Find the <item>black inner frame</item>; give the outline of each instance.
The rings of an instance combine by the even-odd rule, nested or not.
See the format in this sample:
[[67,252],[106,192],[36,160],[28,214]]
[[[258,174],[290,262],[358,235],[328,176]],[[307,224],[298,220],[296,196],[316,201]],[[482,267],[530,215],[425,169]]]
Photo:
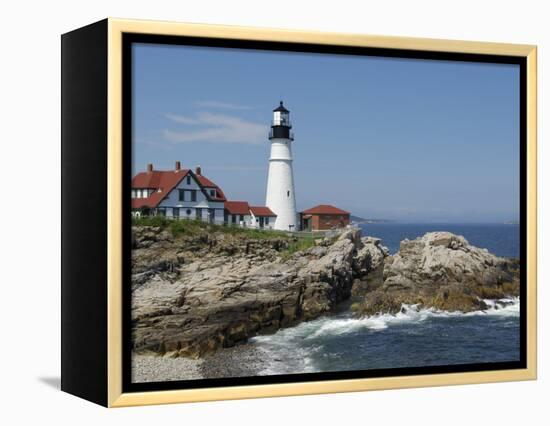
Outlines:
[[[527,369],[527,272],[527,126],[527,61],[526,57],[413,50],[342,46],[283,42],[222,39],[197,37],[154,35],[123,33],[122,85],[123,201],[122,215],[123,233],[122,249],[123,253],[123,301],[122,312],[123,318],[122,337],[123,359],[123,392],[136,392],[268,384],[401,376],[431,374],[472,372],[517,369]],[[520,65],[520,138],[518,146],[520,165],[520,360],[511,362],[480,363],[383,369],[261,376],[139,383],[131,383],[131,356],[132,346],[131,325],[131,199],[129,195],[131,191],[132,151],[132,47],[134,43],[251,49],[255,50],[385,57],[397,58],[491,63]]]

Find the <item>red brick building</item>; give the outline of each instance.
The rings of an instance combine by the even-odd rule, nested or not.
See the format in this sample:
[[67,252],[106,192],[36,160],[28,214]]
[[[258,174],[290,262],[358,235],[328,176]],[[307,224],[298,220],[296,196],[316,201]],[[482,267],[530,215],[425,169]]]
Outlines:
[[306,210],[300,213],[301,221],[301,229],[305,231],[330,230],[330,229],[341,228],[350,224],[350,212],[338,208],[331,205],[319,205]]

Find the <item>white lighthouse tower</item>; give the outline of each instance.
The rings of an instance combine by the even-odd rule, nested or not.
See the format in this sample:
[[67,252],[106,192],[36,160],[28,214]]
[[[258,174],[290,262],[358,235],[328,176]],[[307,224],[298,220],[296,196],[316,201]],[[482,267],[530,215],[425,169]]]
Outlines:
[[293,133],[290,130],[292,126],[289,117],[289,112],[283,105],[282,100],[279,106],[273,110],[273,120],[269,135],[271,146],[267,186],[266,204],[277,216],[274,226],[276,230],[294,231],[298,231],[294,183],[292,161],[292,143],[294,139]]

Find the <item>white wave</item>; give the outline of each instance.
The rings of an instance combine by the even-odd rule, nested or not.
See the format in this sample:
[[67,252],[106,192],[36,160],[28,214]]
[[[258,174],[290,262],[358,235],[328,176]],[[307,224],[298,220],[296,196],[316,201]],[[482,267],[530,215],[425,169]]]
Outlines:
[[328,317],[322,317],[312,321],[301,323],[296,326],[278,330],[275,334],[259,336],[250,339],[264,355],[264,361],[265,369],[258,373],[267,375],[303,372],[303,373],[319,371],[315,364],[315,357],[322,348],[317,339],[357,332],[363,329],[378,332],[392,326],[405,323],[413,324],[422,322],[430,318],[443,318],[481,316],[491,316],[514,317],[519,316],[520,308],[519,298],[510,298],[495,300],[484,300],[489,309],[467,313],[443,311],[432,308],[424,309],[416,305],[402,305],[401,311],[395,314],[381,314],[360,318],[351,317],[349,313]]
[[379,314],[358,318],[349,318],[327,321],[312,334],[306,338],[316,338],[320,336],[329,334],[334,335],[352,333],[364,328],[372,330],[382,330],[388,328],[389,325],[407,322],[417,323],[425,320],[435,312],[435,311],[419,309],[417,305],[403,305],[401,311],[395,314]]
[[262,353],[262,363],[264,368],[257,373],[260,375],[271,375],[301,373],[309,373],[318,371],[313,360],[316,353],[321,349],[319,346],[307,347],[301,347],[296,340],[286,340],[285,336],[277,335],[265,336],[252,338],[251,341],[256,343],[258,348]]
[[429,318],[438,317],[443,318],[467,316],[484,316],[488,315],[492,316],[515,317],[519,316],[520,308],[519,298],[509,298],[496,300],[486,299],[483,301],[488,305],[488,309],[470,312],[466,313],[458,311],[444,311],[433,308],[420,309],[418,305],[409,305],[403,304],[401,311],[395,314],[380,314],[359,318],[334,319],[325,323],[307,338],[315,338],[326,334],[334,335],[351,333],[363,328],[374,330],[382,330],[387,328],[392,325],[404,323],[419,323],[424,321]]
[[520,297],[513,297],[509,298],[496,300],[488,299],[484,299],[484,301],[489,307],[489,309],[484,311],[477,311],[471,314],[479,314],[479,312],[482,312],[489,315],[505,316],[509,316],[518,317],[520,314]]
[[324,317],[311,321],[301,323],[293,327],[281,329],[274,334],[257,336],[250,339],[250,342],[256,344],[256,348],[262,352],[264,369],[258,372],[259,375],[269,375],[318,372],[319,370],[315,364],[314,359],[322,347],[313,343],[307,344],[306,339],[327,321],[332,321],[331,317]]

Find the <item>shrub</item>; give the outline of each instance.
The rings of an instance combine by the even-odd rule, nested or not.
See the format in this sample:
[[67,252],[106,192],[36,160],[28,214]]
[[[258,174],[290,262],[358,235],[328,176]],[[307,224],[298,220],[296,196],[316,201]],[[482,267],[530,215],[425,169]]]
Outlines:
[[288,248],[281,252],[281,256],[285,261],[289,258],[295,253],[303,251],[316,245],[314,238],[310,237],[305,237],[303,238],[299,238],[289,243]]
[[162,228],[166,228],[170,222],[166,217],[159,215],[155,216],[150,216],[132,217],[132,224],[138,226],[153,226]]

